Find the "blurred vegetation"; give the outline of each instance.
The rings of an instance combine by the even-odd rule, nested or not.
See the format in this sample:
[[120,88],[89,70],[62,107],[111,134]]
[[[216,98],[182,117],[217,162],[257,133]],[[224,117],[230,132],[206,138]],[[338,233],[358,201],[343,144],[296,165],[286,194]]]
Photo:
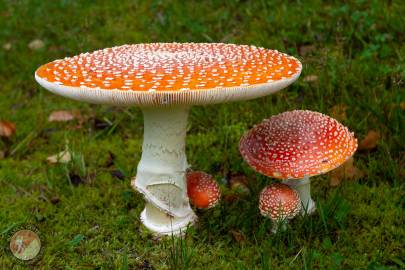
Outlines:
[[[96,1],[43,0],[21,1],[2,0],[0,6],[0,119],[16,124],[16,134],[8,138],[0,138],[0,227],[0,269],[25,269],[24,265],[18,264],[6,251],[9,232],[22,224],[34,224],[40,231],[45,253],[37,265],[41,269],[344,269],[405,269],[404,189],[405,167],[405,6],[402,1],[231,1]],[[303,72],[300,79],[288,88],[274,95],[252,101],[193,108],[190,116],[187,143],[188,159],[193,168],[213,174],[218,180],[225,194],[232,194],[226,179],[235,174],[248,176],[250,193],[224,200],[220,206],[207,212],[201,212],[198,226],[191,228],[184,239],[164,239],[159,241],[142,228],[139,217],[144,204],[142,197],[130,188],[130,177],[135,175],[141,152],[143,123],[139,108],[120,108],[86,104],[65,99],[45,91],[35,81],[33,75],[37,67],[52,60],[102,48],[129,43],[174,42],[220,42],[256,45],[279,50],[298,57],[303,62]],[[336,187],[329,187],[329,175],[312,178],[312,191],[319,211],[312,216],[295,219],[286,232],[271,235],[271,222],[260,216],[257,205],[259,191],[272,180],[256,174],[242,161],[237,147],[240,136],[256,123],[272,115],[291,109],[309,109],[335,116],[362,140],[371,130],[378,132],[379,138],[375,147],[355,154],[355,165],[366,174],[361,179],[343,181]],[[55,110],[78,110],[85,120],[62,123],[48,122],[47,117]],[[72,153],[72,160],[66,164],[49,164],[46,158],[66,149]]]

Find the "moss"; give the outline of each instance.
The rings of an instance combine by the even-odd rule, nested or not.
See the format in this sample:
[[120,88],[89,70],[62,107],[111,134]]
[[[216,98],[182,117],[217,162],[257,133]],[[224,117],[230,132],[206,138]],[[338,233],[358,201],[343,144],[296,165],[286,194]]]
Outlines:
[[[267,2],[263,1],[167,1],[121,1],[119,5],[113,1],[27,1],[0,2],[1,45],[11,44],[10,50],[0,48],[0,118],[17,123],[17,133],[10,140],[0,140],[0,149],[8,154],[0,163],[0,231],[3,244],[10,231],[22,224],[34,224],[40,232],[44,245],[44,253],[37,267],[43,269],[182,269],[398,269],[404,266],[404,168],[404,111],[400,104],[405,101],[404,80],[404,37],[401,26],[405,25],[404,6],[400,1],[375,2],[325,3],[314,1]],[[192,108],[188,127],[187,152],[193,168],[208,171],[220,180],[230,173],[246,173],[250,181],[251,193],[234,201],[225,201],[217,208],[201,213],[199,225],[190,230],[184,240],[165,239],[158,241],[141,226],[139,216],[144,204],[142,196],[132,190],[129,183],[141,155],[143,124],[141,110],[134,108],[120,109],[71,101],[44,91],[34,82],[33,73],[38,66],[51,60],[100,48],[126,43],[151,42],[156,41],[184,41],[207,42],[216,41],[252,44],[276,49],[298,56],[304,64],[302,77],[316,74],[318,81],[310,83],[301,79],[280,93],[252,101]],[[291,222],[287,231],[278,235],[270,234],[271,223],[260,216],[257,207],[257,194],[271,180],[253,173],[242,160],[238,152],[238,141],[243,132],[266,117],[283,111],[303,108],[329,113],[336,104],[347,105],[347,117],[342,121],[361,138],[371,129],[381,132],[381,141],[373,151],[356,153],[356,163],[368,176],[356,182],[348,180],[335,189],[328,186],[328,175],[313,178],[313,196],[318,203],[318,212],[310,217],[298,218]],[[79,110],[89,119],[78,129],[78,122],[62,123],[47,123],[49,112],[65,109]],[[63,150],[67,147],[84,159],[67,165],[47,164],[46,158]],[[0,253],[0,269],[26,269],[9,255]],[[37,38],[44,41],[45,47],[35,52],[27,47],[30,41]],[[92,124],[94,118],[108,120],[112,125],[100,130]],[[115,170],[121,171],[125,179],[121,181],[110,173]],[[73,185],[69,180],[73,173],[82,180]],[[111,163],[109,151],[116,157]]]

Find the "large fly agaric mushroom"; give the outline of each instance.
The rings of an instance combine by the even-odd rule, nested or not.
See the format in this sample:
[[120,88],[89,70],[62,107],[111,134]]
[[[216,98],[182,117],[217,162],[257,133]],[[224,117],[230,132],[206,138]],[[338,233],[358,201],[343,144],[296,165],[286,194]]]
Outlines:
[[288,220],[293,218],[300,212],[301,208],[301,201],[298,193],[287,185],[279,183],[275,183],[264,188],[260,194],[259,205],[259,209],[262,215],[270,218],[273,222],[273,232],[277,232],[278,228],[284,229]]
[[141,216],[144,226],[159,234],[177,234],[197,218],[189,205],[186,188],[185,173],[188,166],[185,151],[186,124],[189,110],[192,105],[202,105],[251,99],[271,94],[287,86],[296,80],[300,74],[302,66],[298,59],[276,51],[252,46],[214,43],[210,44],[198,43],[155,43],[147,44],[123,45],[50,62],[40,67],[35,73],[35,77],[39,84],[54,93],[73,99],[95,103],[115,105],[136,105],[142,108],[144,116],[144,139],[142,156],[137,171],[136,180],[131,184],[146,197],[147,203]]
[[244,159],[254,170],[267,176],[282,179],[284,183],[289,185],[298,191],[303,205],[303,213],[312,213],[315,209],[315,204],[311,198],[309,177],[325,173],[341,165],[353,155],[357,147],[357,141],[352,132],[332,118],[321,113],[304,110],[294,110],[275,115],[252,128],[240,140],[240,151]]

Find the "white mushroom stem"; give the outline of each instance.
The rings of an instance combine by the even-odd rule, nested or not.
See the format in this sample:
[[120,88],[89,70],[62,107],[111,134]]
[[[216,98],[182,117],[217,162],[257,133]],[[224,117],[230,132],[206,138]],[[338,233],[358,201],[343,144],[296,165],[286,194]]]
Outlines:
[[287,227],[288,220],[286,219],[278,221],[274,220],[276,221],[273,221],[273,222],[271,230],[273,234],[274,233],[275,234],[279,232],[286,231]]
[[302,205],[301,212],[302,215],[308,214],[312,214],[316,209],[315,203],[314,202],[311,197],[310,188],[310,180],[308,176],[306,176],[302,179],[292,179],[284,180],[281,182],[288,185],[292,188],[297,191],[300,197]]
[[136,178],[132,181],[132,186],[144,195],[146,200],[146,205],[141,215],[141,220],[146,227],[157,234],[177,234],[185,230],[188,225],[196,220],[196,216],[190,206],[188,199],[185,174],[188,164],[186,159],[185,146],[186,130],[189,107],[181,106],[169,107],[146,107],[142,108],[144,116],[144,138],[142,150],[142,156],[138,166]]

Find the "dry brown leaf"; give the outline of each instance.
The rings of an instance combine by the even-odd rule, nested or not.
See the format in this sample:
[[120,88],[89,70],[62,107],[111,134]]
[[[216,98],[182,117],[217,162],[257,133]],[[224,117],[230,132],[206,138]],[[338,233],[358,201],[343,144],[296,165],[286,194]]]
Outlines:
[[5,152],[4,151],[0,151],[0,160],[5,158]]
[[347,114],[346,112],[348,108],[348,106],[344,104],[338,104],[334,106],[333,106],[330,113],[331,117],[332,117],[339,121],[343,121],[347,120]]
[[239,243],[240,243],[245,241],[245,237],[243,233],[239,231],[231,229],[230,232],[234,239]]
[[362,151],[363,150],[370,150],[375,148],[380,138],[381,137],[379,132],[372,130],[370,130],[362,141],[360,141],[358,148],[358,150]]
[[365,172],[355,167],[353,157],[349,159],[343,164],[342,165],[331,172],[330,173],[330,186],[337,186],[345,179],[352,180],[356,180],[362,178],[366,176]]
[[48,162],[53,164],[58,163],[69,163],[71,160],[71,155],[69,151],[65,150],[55,155],[49,156],[47,159]]
[[42,49],[45,45],[43,41],[39,39],[35,39],[31,41],[28,45],[29,49],[33,50],[37,50]]
[[304,82],[314,82],[318,81],[318,76],[316,75],[307,75],[309,76],[305,76],[303,79]]
[[51,122],[65,122],[72,121],[72,120],[80,118],[80,112],[76,111],[68,111],[62,110],[60,111],[55,111],[50,114],[48,118],[48,121]]
[[1,120],[3,121],[0,121],[0,137],[8,137],[12,136],[15,132],[16,131],[16,127],[14,123],[5,120]]
[[52,52],[62,51],[63,49],[63,47],[62,46],[58,46],[52,45],[54,46],[49,46],[48,50]]
[[298,51],[300,55],[304,56],[307,55],[316,50],[316,47],[313,45],[302,45],[298,47]]
[[51,198],[50,202],[53,204],[58,204],[60,202],[60,198],[57,196],[55,196]]

